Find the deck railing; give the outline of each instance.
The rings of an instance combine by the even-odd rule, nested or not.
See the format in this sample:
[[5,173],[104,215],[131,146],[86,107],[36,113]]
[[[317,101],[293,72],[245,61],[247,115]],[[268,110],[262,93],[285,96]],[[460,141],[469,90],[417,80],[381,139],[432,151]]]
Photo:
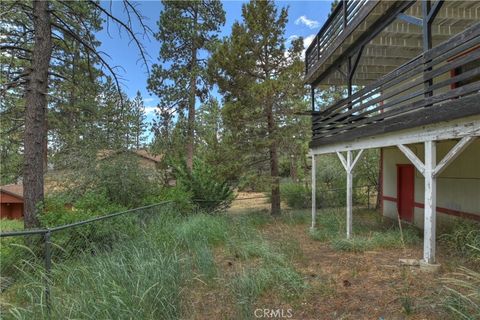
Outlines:
[[[416,116],[412,113],[422,108],[439,105],[480,91],[480,68],[477,63],[480,59],[480,22],[468,29],[434,48],[420,55],[369,85],[361,89],[349,97],[341,100],[312,116],[312,141],[319,141],[330,142],[340,135],[347,134],[350,138],[354,138],[381,122],[410,114],[412,120]],[[409,121],[405,116],[401,121]],[[432,107],[431,112],[437,112]],[[477,107],[480,115],[480,106]]]
[[366,4],[368,0],[358,0],[356,1],[340,1],[331,14],[312,42],[307,49],[305,56],[306,72],[307,74],[321,58],[325,52],[329,50],[332,45],[338,38],[341,34],[352,22],[358,15],[361,8]]

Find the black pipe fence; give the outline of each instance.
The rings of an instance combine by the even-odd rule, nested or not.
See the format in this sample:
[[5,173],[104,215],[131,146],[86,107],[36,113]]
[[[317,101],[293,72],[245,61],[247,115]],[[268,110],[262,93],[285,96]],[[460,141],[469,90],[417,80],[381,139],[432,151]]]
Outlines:
[[[141,207],[55,227],[20,231],[0,232],[1,253],[0,262],[0,289],[2,293],[20,278],[27,279],[32,283],[44,283],[44,290],[29,303],[40,303],[46,307],[46,318],[48,318],[51,307],[52,265],[76,259],[81,259],[83,254],[97,255],[112,249],[115,244],[122,241],[131,239],[139,234],[155,216],[172,207],[173,201],[166,201]],[[5,312],[4,305],[0,304],[0,319]]]
[[[0,232],[0,289],[2,293],[17,282],[20,278],[31,280],[36,283],[43,283],[44,289],[39,291],[38,296],[27,298],[25,303],[38,303],[45,306],[45,318],[49,318],[52,296],[51,289],[55,280],[51,273],[53,265],[59,265],[77,259],[82,259],[82,254],[98,255],[113,249],[116,243],[132,239],[145,229],[154,218],[169,210],[179,211],[174,201],[166,201],[158,203],[98,217],[48,228],[19,231]],[[370,207],[372,203],[370,199],[374,186],[361,186],[365,192],[366,198],[362,200],[358,198],[356,202],[363,201],[365,207]],[[205,199],[194,201],[196,213],[201,207],[202,202],[221,202],[225,200],[212,200]],[[265,204],[270,197],[266,196],[239,198],[234,201],[249,201],[259,199],[266,199]],[[341,189],[326,190],[327,193],[345,192]],[[5,312],[4,307],[0,302],[0,319]],[[334,206],[334,202],[327,205]]]

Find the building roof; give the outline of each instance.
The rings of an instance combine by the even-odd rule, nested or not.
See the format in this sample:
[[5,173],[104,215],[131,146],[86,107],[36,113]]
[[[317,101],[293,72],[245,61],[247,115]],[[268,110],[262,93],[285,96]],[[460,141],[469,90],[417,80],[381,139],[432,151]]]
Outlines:
[[1,191],[16,197],[24,199],[23,198],[23,184],[8,184],[10,185],[6,185],[0,186],[0,191]]

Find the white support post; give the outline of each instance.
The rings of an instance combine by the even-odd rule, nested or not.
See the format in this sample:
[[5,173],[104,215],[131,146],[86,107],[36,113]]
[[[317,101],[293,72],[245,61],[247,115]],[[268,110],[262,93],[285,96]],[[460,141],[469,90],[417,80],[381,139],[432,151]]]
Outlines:
[[311,184],[312,194],[312,221],[311,230],[313,231],[316,227],[316,208],[317,210],[316,201],[316,161],[315,156],[316,155],[312,154],[312,170],[311,168],[312,174],[312,180]]
[[350,150],[347,151],[347,157],[346,160],[342,153],[336,152],[342,164],[346,171],[347,179],[347,184],[346,207],[346,225],[347,239],[350,239],[352,235],[353,207],[353,191],[352,193],[353,185],[353,170],[358,161],[363,153],[363,148],[357,154],[353,161],[352,155],[352,151]]
[[436,166],[436,141],[425,141],[425,163],[424,165],[425,169],[424,173],[425,179],[424,222],[424,261],[429,264],[435,263],[435,254],[436,222],[436,178],[434,174]]
[[347,151],[347,162],[346,160],[347,166],[347,197],[346,201],[347,209],[346,225],[347,231],[346,229],[347,235],[347,239],[350,239],[352,234],[352,193],[353,177],[351,165],[352,163],[352,151],[348,150],[350,151]]

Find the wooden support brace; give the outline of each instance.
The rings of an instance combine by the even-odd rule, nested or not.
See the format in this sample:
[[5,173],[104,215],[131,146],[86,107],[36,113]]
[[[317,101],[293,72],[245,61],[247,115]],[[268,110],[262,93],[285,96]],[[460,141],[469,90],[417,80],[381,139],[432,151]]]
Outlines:
[[425,167],[421,160],[411,151],[411,149],[404,145],[401,144],[397,145],[397,146],[412,163],[422,175],[424,175],[425,169]]
[[345,158],[342,153],[338,152],[337,153],[337,154],[342,164],[346,171],[348,171],[348,166]]
[[466,148],[473,142],[475,138],[472,136],[465,136],[452,148],[438,164],[435,168],[433,173],[434,177],[438,177],[444,169],[460,155],[462,151]]

